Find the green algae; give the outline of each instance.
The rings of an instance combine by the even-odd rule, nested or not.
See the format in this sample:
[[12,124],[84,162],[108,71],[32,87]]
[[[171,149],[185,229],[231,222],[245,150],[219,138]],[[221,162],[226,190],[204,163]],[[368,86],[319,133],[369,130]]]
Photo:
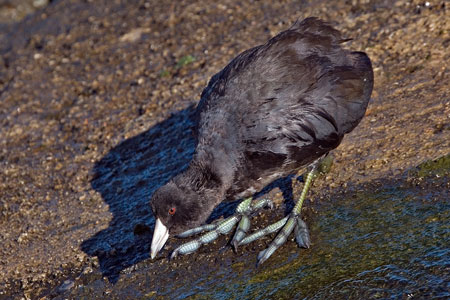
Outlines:
[[415,168],[414,170],[410,171],[410,175],[421,178],[426,177],[441,177],[450,175],[450,154],[441,157],[435,160],[426,161]]
[[195,61],[197,59],[191,55],[186,55],[182,57],[177,61],[176,68],[181,68]]

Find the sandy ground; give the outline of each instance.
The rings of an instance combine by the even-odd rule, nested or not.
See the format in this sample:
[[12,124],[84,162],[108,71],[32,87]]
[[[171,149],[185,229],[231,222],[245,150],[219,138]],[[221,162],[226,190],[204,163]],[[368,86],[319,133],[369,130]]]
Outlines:
[[[444,1],[387,1],[344,1],[326,2],[262,1],[245,3],[229,0],[220,3],[181,1],[69,1],[54,2],[19,22],[0,26],[0,282],[0,298],[10,295],[28,297],[41,295],[71,275],[105,266],[97,257],[120,255],[133,250],[131,237],[153,226],[147,203],[152,191],[185,165],[192,151],[192,140],[188,137],[189,115],[208,79],[239,52],[263,42],[299,18],[318,16],[330,22],[353,39],[347,47],[367,52],[372,60],[375,73],[375,87],[366,117],[335,152],[335,166],[325,180],[316,182],[316,190],[344,189],[377,179],[397,177],[421,163],[450,153],[449,47],[450,42],[448,4]],[[156,158],[159,167],[165,166],[158,153],[161,144],[168,148],[161,151],[170,157],[172,164],[163,170],[151,171],[151,164]],[[114,194],[126,200],[125,194],[132,194],[135,201],[128,206],[115,207]],[[118,245],[130,244],[129,248],[114,247],[115,239],[123,234],[124,238]],[[137,152],[145,163],[130,164],[124,157],[132,161]],[[177,121],[183,126],[181,130],[171,126]],[[178,134],[185,143],[177,146]],[[281,203],[281,193],[274,194]],[[103,233],[101,245],[97,237]],[[123,178],[133,178],[129,183]],[[157,179],[149,177],[157,173]]]

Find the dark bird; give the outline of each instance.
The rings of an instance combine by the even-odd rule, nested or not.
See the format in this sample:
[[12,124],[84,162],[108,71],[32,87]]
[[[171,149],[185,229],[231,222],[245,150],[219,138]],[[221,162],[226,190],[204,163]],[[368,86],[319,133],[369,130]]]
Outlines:
[[[213,76],[204,90],[196,110],[197,119],[195,132],[197,143],[193,158],[187,169],[176,176],[154,193],[150,202],[156,221],[151,248],[151,255],[153,259],[166,242],[170,232],[185,237],[204,231],[209,231],[196,239],[180,246],[172,253],[172,257],[193,252],[203,244],[209,243],[220,234],[228,233],[239,221],[232,243],[235,247],[245,244],[271,232],[278,232],[271,245],[259,254],[258,260],[261,264],[284,242],[293,230],[297,243],[302,247],[309,247],[310,243],[307,227],[300,217],[301,207],[309,186],[323,165],[329,151],[337,147],[345,135],[353,130],[364,116],[373,87],[373,73],[370,60],[365,53],[346,50],[341,45],[349,39],[344,39],[339,31],[317,18],[307,18],[275,36],[266,43],[243,52],[235,58],[220,72]],[[252,195],[276,179],[296,173],[305,166],[311,169],[306,179],[302,193],[293,210],[288,216],[264,229],[245,237],[250,224],[249,213],[271,203],[267,200],[252,201]],[[235,215],[224,220],[201,226],[220,202],[238,198],[246,199],[237,207]]]

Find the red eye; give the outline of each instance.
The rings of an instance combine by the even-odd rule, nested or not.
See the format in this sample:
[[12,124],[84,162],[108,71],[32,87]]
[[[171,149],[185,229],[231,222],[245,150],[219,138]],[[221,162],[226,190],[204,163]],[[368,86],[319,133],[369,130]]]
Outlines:
[[170,215],[174,215],[176,211],[176,209],[177,208],[174,207],[170,208],[168,212]]

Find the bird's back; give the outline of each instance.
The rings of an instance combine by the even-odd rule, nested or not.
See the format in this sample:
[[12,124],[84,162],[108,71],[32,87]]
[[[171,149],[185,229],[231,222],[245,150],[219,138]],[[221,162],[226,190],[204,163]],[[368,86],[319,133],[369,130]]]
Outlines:
[[220,72],[213,77],[203,92],[198,108],[198,149],[210,147],[222,147],[235,163],[234,167],[236,176],[230,193],[235,193],[257,184],[263,186],[277,177],[289,174],[308,164],[338,146],[344,135],[354,129],[364,115],[373,86],[373,75],[370,61],[366,54],[361,52],[351,52],[342,48],[343,39],[340,33],[327,24],[315,18],[309,18],[293,25],[290,29],[279,34],[265,44],[248,50],[242,53],[233,60]]

